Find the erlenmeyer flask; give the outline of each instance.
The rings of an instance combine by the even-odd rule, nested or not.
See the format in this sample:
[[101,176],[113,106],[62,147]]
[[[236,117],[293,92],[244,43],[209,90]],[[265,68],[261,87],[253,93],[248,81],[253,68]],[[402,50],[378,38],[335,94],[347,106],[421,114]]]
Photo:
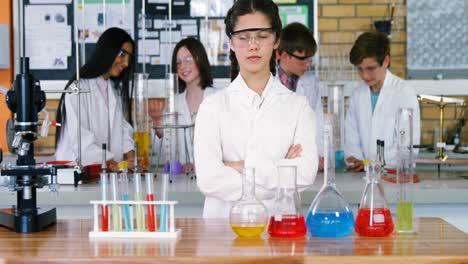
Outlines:
[[236,234],[241,237],[252,237],[259,236],[265,229],[268,218],[268,213],[266,208],[262,202],[255,197],[255,169],[250,167],[244,168],[244,174],[242,178],[242,197],[233,206],[230,211],[230,223],[231,227]]
[[341,237],[348,236],[353,231],[354,223],[354,218],[349,206],[336,186],[335,179],[335,155],[333,141],[333,116],[326,113],[324,120],[324,169],[324,184],[317,195],[314,199],[309,209],[306,221],[307,227],[312,236],[323,237]]
[[273,211],[271,215],[268,230],[269,234],[273,237],[301,237],[305,235],[307,230],[306,231],[305,219],[301,212],[301,204],[299,195],[296,188],[296,182],[297,168],[290,159],[280,160],[278,167],[278,185],[275,200],[273,206]]
[[393,232],[394,226],[391,214],[384,193],[383,187],[378,180],[381,174],[381,165],[379,161],[371,162],[367,164],[366,172],[367,176],[367,181],[361,200],[355,226],[355,230],[360,236],[380,237],[387,236]]

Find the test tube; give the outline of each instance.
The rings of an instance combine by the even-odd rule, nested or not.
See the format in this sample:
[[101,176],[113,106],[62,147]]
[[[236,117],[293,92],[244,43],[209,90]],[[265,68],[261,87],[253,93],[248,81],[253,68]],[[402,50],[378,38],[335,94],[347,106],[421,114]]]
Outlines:
[[[113,231],[120,231],[123,229],[122,228],[121,207],[117,204],[112,204],[112,227]],[[110,173],[111,187],[112,197],[113,201],[118,201],[117,173]]]
[[[109,225],[108,210],[108,206],[104,204],[101,207],[101,228],[103,232],[105,232],[109,231]],[[100,176],[101,197],[102,201],[107,201],[107,173],[101,173]]]
[[[136,226],[137,231],[144,231],[144,212],[142,204],[136,204]],[[135,201],[142,201],[141,187],[141,174],[135,171],[134,175],[135,195]]]
[[[154,201],[153,184],[153,173],[145,173],[145,179],[147,192],[146,197],[146,201]],[[155,216],[154,205],[148,203],[147,208],[147,215],[148,227],[148,231],[153,232],[155,232]]]
[[[161,204],[160,221],[160,231],[163,232],[167,232],[168,230],[168,206],[167,204],[163,204],[162,206]],[[168,199],[168,190],[167,190],[169,179],[169,173],[162,173],[161,194],[161,201],[167,201]]]
[[[129,182],[128,177],[127,170],[125,167],[120,174],[120,179],[121,185],[120,183],[122,197],[123,201],[129,201]],[[125,230],[128,231],[132,231],[133,227],[133,223],[131,215],[130,205],[125,203],[124,208],[124,220]]]

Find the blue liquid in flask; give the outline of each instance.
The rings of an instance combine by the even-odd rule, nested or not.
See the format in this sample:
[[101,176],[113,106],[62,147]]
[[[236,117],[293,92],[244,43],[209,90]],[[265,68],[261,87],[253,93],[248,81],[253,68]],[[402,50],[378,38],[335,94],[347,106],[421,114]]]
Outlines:
[[309,213],[306,220],[306,224],[308,229],[312,236],[321,237],[344,237],[349,235],[352,233],[354,226],[354,220],[352,212],[344,210],[345,211],[331,212],[316,212],[315,214]]

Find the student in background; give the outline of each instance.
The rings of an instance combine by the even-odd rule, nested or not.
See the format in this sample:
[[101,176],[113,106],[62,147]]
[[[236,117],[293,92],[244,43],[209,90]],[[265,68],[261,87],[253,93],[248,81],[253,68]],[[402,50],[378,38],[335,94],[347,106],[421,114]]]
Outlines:
[[[131,119],[130,80],[133,74],[132,70],[134,49],[134,43],[128,33],[119,28],[109,28],[101,35],[91,56],[80,69],[80,89],[89,92],[80,94],[80,101],[77,95],[68,93],[61,96],[57,113],[57,119],[63,125],[57,130],[56,139],[57,147],[56,156],[57,160],[66,160],[75,161],[78,157],[78,138],[77,125],[81,124],[81,156],[83,165],[98,164],[102,163],[102,144],[107,143],[107,149],[106,154],[109,170],[118,171],[117,163],[123,160],[128,160],[131,169],[134,161],[133,131]],[[65,89],[70,89],[77,78],[73,76],[68,82]],[[81,107],[81,115],[78,119],[78,102]]]
[[283,86],[274,76],[276,72],[274,55],[279,43],[281,24],[277,6],[270,0],[237,0],[225,17],[226,31],[230,43],[231,77],[232,83],[226,88],[203,101],[198,112],[195,130],[195,164],[197,175],[197,184],[206,197],[204,207],[203,216],[207,218],[228,217],[231,206],[241,196],[243,171],[244,167],[255,167],[256,196],[271,210],[278,177],[276,165],[282,159],[293,159],[297,167],[297,183],[302,190],[313,184],[317,171],[318,159],[315,138],[315,115],[305,97],[297,95]]
[[319,153],[320,153],[320,164],[319,169],[323,169],[323,117],[323,106],[321,101],[320,86],[318,78],[308,69],[311,67],[313,57],[317,50],[317,44],[311,31],[305,26],[299,23],[291,23],[282,29],[280,44],[278,48],[279,58],[277,65],[277,77],[281,82],[285,86],[292,91],[300,95],[304,95],[308,100],[310,106],[315,112],[317,119],[317,124],[316,139]]
[[376,143],[378,139],[385,141],[385,154],[386,164],[391,167],[396,166],[397,156],[397,135],[396,131],[398,110],[402,107],[408,107],[413,109],[413,142],[416,146],[420,141],[420,113],[416,93],[407,83],[390,72],[390,41],[384,33],[374,32],[366,32],[359,36],[355,42],[350,52],[350,61],[356,68],[360,77],[363,81],[361,85],[352,92],[349,101],[345,124],[345,155],[348,168],[357,171],[363,170],[363,159],[375,159],[377,150]]
[[[178,114],[178,124],[190,124],[194,123],[201,102],[208,96],[214,93],[213,82],[210,65],[208,59],[207,54],[201,42],[194,38],[186,38],[177,43],[174,49],[172,57],[172,72],[177,73],[179,85],[179,89],[176,93],[175,99],[176,111]],[[188,151],[192,154],[192,130],[188,131],[188,135],[184,135],[184,130],[178,129],[178,143],[179,161],[186,162],[184,137],[187,136],[188,142]],[[150,105],[149,109],[151,118],[156,125],[163,125],[162,115],[164,108],[160,105],[155,103]],[[162,137],[162,131],[157,131],[158,139]],[[193,156],[189,159],[193,162]],[[156,142],[156,147],[160,143]]]

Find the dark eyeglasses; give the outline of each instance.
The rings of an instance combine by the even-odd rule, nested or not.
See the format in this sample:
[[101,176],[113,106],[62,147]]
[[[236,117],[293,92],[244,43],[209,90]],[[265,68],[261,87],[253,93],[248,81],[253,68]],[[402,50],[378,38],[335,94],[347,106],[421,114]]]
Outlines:
[[120,49],[119,53],[116,55],[119,57],[123,57],[121,58],[127,57],[129,60],[133,55],[133,54],[129,52],[124,49]]
[[313,55],[309,56],[299,56],[294,54],[290,52],[287,52],[287,54],[303,62],[303,63],[307,63],[312,62],[312,59]]

